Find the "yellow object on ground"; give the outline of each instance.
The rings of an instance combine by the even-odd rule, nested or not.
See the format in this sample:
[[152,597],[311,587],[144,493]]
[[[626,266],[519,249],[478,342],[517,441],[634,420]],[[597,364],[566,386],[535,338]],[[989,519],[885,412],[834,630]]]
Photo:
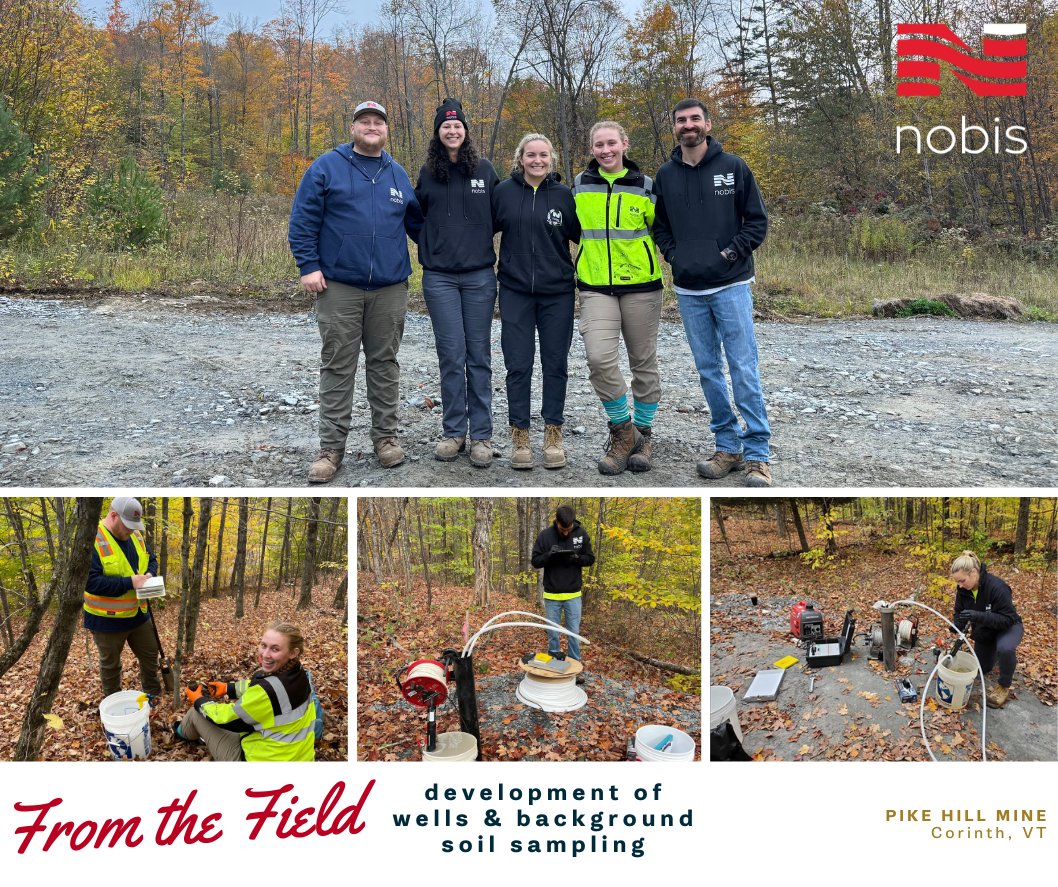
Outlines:
[[779,669],[785,669],[795,664],[799,661],[796,657],[790,656],[786,656],[772,664]]
[[546,653],[537,653],[534,657],[535,660],[546,663],[551,661],[553,657]]

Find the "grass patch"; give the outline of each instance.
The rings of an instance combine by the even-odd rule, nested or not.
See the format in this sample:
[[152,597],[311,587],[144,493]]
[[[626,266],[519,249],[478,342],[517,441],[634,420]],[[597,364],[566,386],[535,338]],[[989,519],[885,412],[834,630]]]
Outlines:
[[948,305],[938,300],[918,298],[910,302],[897,312],[898,317],[908,317],[922,315],[957,317],[957,313]]

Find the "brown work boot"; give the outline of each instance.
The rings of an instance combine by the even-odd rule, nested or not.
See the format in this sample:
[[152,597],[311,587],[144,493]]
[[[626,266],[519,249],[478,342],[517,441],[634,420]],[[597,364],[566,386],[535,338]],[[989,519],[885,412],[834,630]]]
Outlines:
[[563,446],[561,425],[546,424],[543,453],[543,465],[545,469],[558,469],[566,466],[566,457]]
[[639,450],[630,454],[628,459],[627,470],[634,472],[642,472],[649,471],[652,466],[652,428],[636,426],[642,438],[642,444]]
[[465,448],[465,444],[466,440],[465,436],[452,438],[447,436],[437,444],[434,455],[437,460],[445,462],[449,462],[454,461]]
[[483,468],[488,467],[492,464],[493,454],[492,446],[490,440],[474,440],[471,445],[470,454],[470,463],[476,467]]
[[405,453],[395,437],[385,437],[375,442],[374,449],[380,463],[383,468],[392,468],[401,464],[405,459]]
[[609,436],[604,457],[598,462],[598,469],[601,474],[613,476],[624,472],[628,464],[630,455],[637,452],[642,448],[644,439],[630,419],[626,419],[620,423],[608,423]]
[[698,474],[702,477],[710,479],[719,479],[736,470],[742,468],[743,464],[742,454],[717,451],[707,460],[698,462],[696,468]]
[[746,464],[746,472],[745,485],[748,487],[768,487],[772,486],[772,479],[769,464],[765,462],[755,461],[748,461]]
[[511,430],[512,444],[511,467],[515,469],[532,469],[534,465],[534,460],[530,442],[529,429],[512,426]]
[[310,466],[308,473],[308,482],[315,484],[329,482],[335,475],[344,458],[344,452],[339,450],[327,448],[321,448],[316,459]]
[[987,693],[986,700],[988,708],[1003,708],[1007,702],[1010,694],[1010,689],[997,684]]

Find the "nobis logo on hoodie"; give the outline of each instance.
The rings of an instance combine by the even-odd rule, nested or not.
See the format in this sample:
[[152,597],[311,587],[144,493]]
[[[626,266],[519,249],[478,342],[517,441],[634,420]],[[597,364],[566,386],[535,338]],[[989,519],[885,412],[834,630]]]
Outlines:
[[390,187],[390,201],[399,204],[404,205],[404,200],[403,195],[401,191],[394,187]]
[[562,225],[563,218],[561,210],[551,209],[547,215],[547,223],[558,228]]
[[482,194],[486,193],[486,189],[485,180],[470,178],[470,189],[472,193],[478,194]]

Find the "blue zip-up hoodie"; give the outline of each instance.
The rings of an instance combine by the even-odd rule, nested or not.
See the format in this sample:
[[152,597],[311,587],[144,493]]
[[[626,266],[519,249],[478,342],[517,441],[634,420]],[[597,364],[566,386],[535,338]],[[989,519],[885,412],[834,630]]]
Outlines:
[[417,241],[424,220],[408,174],[386,151],[382,152],[379,169],[372,178],[358,160],[350,144],[344,144],[317,158],[305,173],[296,193],[290,217],[288,238],[291,249],[302,276],[320,270],[325,278],[367,290],[374,290],[406,280],[410,276],[411,268],[406,235]]

